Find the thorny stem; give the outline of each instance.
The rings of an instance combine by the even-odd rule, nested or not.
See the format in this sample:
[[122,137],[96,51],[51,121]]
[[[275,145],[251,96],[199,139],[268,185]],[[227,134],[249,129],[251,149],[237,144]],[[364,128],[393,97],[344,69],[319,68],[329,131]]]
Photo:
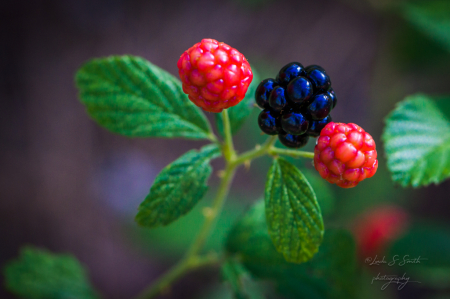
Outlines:
[[[299,157],[314,158],[314,153],[299,151],[282,149],[274,147],[276,140],[275,136],[269,137],[264,144],[258,146],[254,149],[237,156],[233,143],[230,123],[227,110],[225,108],[222,113],[225,139],[222,148],[222,152],[226,161],[226,167],[222,174],[221,181],[218,190],[210,208],[205,209],[204,215],[205,220],[196,238],[192,244],[184,258],[180,260],[177,264],[138,295],[135,299],[149,299],[154,298],[162,292],[169,290],[171,284],[188,272],[205,266],[218,265],[222,259],[216,254],[201,255],[200,253],[207,239],[215,225],[217,218],[221,211],[230,188],[237,167],[249,161],[267,154],[274,155],[287,155],[293,157]],[[213,137],[212,142],[217,142],[215,136]]]

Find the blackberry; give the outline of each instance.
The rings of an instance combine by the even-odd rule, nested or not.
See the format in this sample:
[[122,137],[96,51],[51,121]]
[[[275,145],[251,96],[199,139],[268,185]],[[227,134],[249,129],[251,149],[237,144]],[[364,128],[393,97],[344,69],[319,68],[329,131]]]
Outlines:
[[276,78],[276,79],[282,86],[286,87],[290,81],[294,79],[299,76],[306,76],[306,72],[305,69],[302,64],[301,64],[297,62],[293,62],[284,66],[280,71]]
[[301,135],[305,133],[308,129],[309,125],[309,122],[301,113],[297,112],[290,112],[286,113],[283,113],[283,114],[280,121],[282,129],[287,133],[294,135]]
[[287,95],[289,100],[293,103],[299,106],[303,105],[308,103],[310,99],[313,94],[313,86],[311,82],[305,77],[300,76],[296,78],[289,83],[287,87]]
[[328,116],[328,115],[331,110],[332,105],[332,101],[330,97],[326,94],[316,94],[313,98],[311,104],[307,107],[308,112],[313,120],[319,120],[323,119]]
[[316,92],[322,91],[326,91],[330,88],[331,84],[330,78],[322,67],[316,65],[312,65],[305,68],[305,69],[307,73],[307,78],[312,82]]
[[279,134],[279,139],[282,144],[288,147],[293,148],[298,148],[302,147],[306,145],[309,139],[309,136],[305,134],[303,135],[294,135],[287,133],[283,134]]
[[279,112],[284,109],[287,105],[287,101],[285,95],[285,89],[279,86],[273,89],[269,97],[269,103],[270,109],[271,107],[273,111]]
[[260,108],[264,109],[269,107],[269,97],[272,91],[278,84],[274,79],[269,78],[264,80],[258,85],[258,86],[255,93],[255,99],[257,104]]
[[318,137],[323,129],[331,120],[330,111],[336,106],[337,100],[335,92],[331,87],[331,81],[325,70],[319,66],[315,65],[311,65],[305,68],[299,62],[293,62],[284,66],[279,72],[275,79],[269,78],[262,81],[257,88],[255,95],[256,103],[263,109],[258,118],[258,122],[259,126],[264,133],[271,135],[278,135],[282,144],[288,147],[298,148],[304,146],[310,137]]
[[311,121],[308,129],[306,133],[310,136],[313,137],[317,137],[319,136],[321,131],[326,125],[332,121],[331,115],[328,115],[328,116],[321,120],[315,121]]
[[279,121],[277,120],[277,116],[274,112],[269,109],[262,110],[258,117],[258,123],[261,130],[265,133],[269,135],[276,135],[281,131],[280,128]]

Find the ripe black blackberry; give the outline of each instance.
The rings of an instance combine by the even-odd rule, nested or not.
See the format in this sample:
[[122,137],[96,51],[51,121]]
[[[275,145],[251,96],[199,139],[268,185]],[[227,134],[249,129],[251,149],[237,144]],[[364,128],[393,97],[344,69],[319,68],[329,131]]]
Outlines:
[[299,148],[305,145],[310,137],[316,137],[320,135],[320,131],[331,121],[330,111],[334,108],[337,102],[336,94],[331,87],[331,82],[329,76],[321,66],[313,65],[306,67],[297,62],[293,62],[286,65],[280,70],[275,79],[269,78],[262,81],[256,89],[255,97],[257,105],[264,110],[259,114],[258,121],[259,126],[263,132],[269,135],[278,135],[281,143],[288,147]]

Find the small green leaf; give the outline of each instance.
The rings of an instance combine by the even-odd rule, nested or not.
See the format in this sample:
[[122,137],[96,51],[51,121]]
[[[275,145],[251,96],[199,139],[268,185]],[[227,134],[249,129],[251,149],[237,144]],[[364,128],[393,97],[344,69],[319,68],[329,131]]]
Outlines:
[[438,184],[450,176],[450,123],[444,116],[433,101],[432,101],[425,95],[417,94],[412,96],[408,97],[397,105],[396,109],[389,114],[386,120],[386,126],[382,138],[384,142],[387,157],[388,167],[392,175],[392,179],[403,186],[411,186],[415,187],[428,185],[432,183]]
[[277,252],[267,231],[264,201],[258,201],[230,231],[227,241],[226,246],[228,252],[237,256],[242,263],[257,279],[269,279],[275,282],[279,293],[289,298],[334,299],[347,298],[355,298],[358,282],[356,274],[356,245],[350,233],[343,230],[326,230],[323,241],[317,254],[309,261],[301,264],[287,263],[282,254]]
[[11,261],[4,267],[5,280],[6,288],[13,293],[22,298],[39,299],[68,299],[72,298],[87,299],[99,298],[98,294],[92,287],[88,279],[86,272],[81,264],[71,255],[60,254],[56,255],[44,250],[31,247],[26,247],[21,250],[19,259]]
[[403,17],[409,22],[431,38],[440,43],[450,52],[450,6],[448,0],[428,0],[421,3],[416,3],[409,1],[404,3],[403,8]]
[[269,233],[278,252],[282,253],[287,261],[297,263],[301,263],[311,259],[318,249],[322,241],[324,227],[320,208],[313,190],[303,174],[293,165],[283,159],[279,158],[275,159],[268,173],[265,191],[266,217],[269,229]]
[[[237,105],[228,109],[228,111],[231,127],[231,131],[233,135],[237,133],[253,110],[255,102],[255,91],[257,87],[260,82],[257,72],[253,70],[253,79],[248,89],[244,99]],[[216,116],[215,116],[217,128],[221,136],[224,136],[223,129],[222,113],[216,113]]]
[[137,215],[136,220],[140,225],[148,227],[156,227],[169,224],[188,212],[192,209],[199,200],[203,197],[207,190],[207,181],[212,171],[210,164],[211,159],[218,157],[221,154],[219,148],[214,144],[202,147],[200,151],[191,150],[164,168],[156,178],[154,183],[151,188],[149,194],[141,204]]
[[76,74],[76,83],[80,93],[80,98],[90,116],[96,120],[102,126],[113,132],[132,137],[165,137],[169,138],[180,137],[194,139],[207,139],[210,135],[210,129],[209,124],[203,113],[193,104],[189,100],[182,90],[180,81],[165,71],[142,58],[131,56],[114,56],[106,58],[95,59],[85,64]]

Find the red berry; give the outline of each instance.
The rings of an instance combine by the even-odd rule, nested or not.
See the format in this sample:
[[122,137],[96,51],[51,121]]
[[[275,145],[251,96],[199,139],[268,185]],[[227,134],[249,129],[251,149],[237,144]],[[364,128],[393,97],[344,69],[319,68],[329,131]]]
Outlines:
[[354,187],[363,180],[371,177],[376,173],[378,166],[376,146],[372,136],[365,132],[362,128],[355,124],[349,124],[329,122],[322,130],[316,144],[314,152],[314,166],[321,176],[329,182],[343,188],[350,188]]
[[183,90],[194,104],[209,112],[220,112],[224,109],[237,105],[243,99],[250,84],[253,78],[253,74],[250,66],[246,59],[240,52],[224,43],[211,39],[203,39],[201,42],[196,44],[182,54],[178,62],[179,75],[182,82]]
[[371,257],[373,258],[376,255],[382,255],[388,244],[399,237],[407,228],[409,224],[409,216],[407,212],[400,207],[389,205],[383,205],[370,210],[359,217],[358,218],[353,225],[353,230],[356,239],[359,255],[364,258]]

